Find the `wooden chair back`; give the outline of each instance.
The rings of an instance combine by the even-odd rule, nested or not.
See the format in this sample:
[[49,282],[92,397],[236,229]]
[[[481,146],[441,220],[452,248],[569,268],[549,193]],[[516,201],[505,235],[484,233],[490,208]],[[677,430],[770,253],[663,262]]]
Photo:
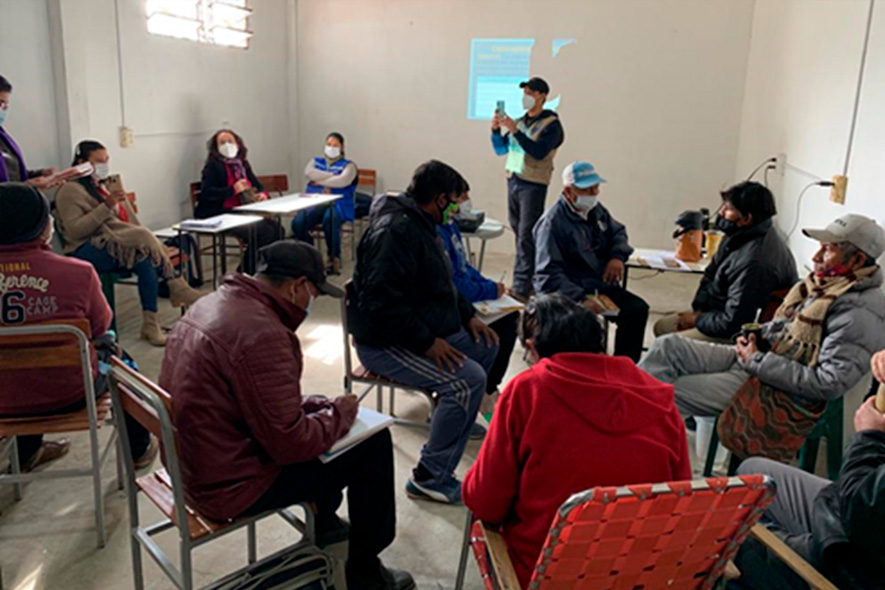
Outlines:
[[277,196],[281,196],[289,192],[289,185],[288,176],[284,174],[274,174],[276,175],[259,176],[258,180],[264,188],[267,193],[277,193]]
[[358,180],[357,191],[365,193],[374,196],[377,189],[377,171],[372,169],[366,169],[360,168],[358,171]]
[[785,289],[772,292],[769,296],[768,302],[760,317],[760,322],[764,323],[772,320],[777,310],[783,302],[786,296],[789,292],[789,289]]
[[[531,579],[531,587],[539,590],[609,588],[642,588],[646,590],[711,590],[722,577],[726,567],[774,497],[774,485],[770,479],[760,474],[740,477],[592,489],[572,496],[559,508]],[[496,571],[486,579],[487,589],[495,579],[502,588],[519,588],[499,535],[491,531],[492,543],[486,543],[486,526],[476,521],[471,540],[482,572]]]
[[190,199],[192,207],[192,211],[195,211],[199,198],[201,191],[201,182],[192,182],[189,186],[189,191]]
[[[91,332],[89,322],[84,318],[55,320],[18,326],[0,326],[0,383],[4,383],[1,394],[9,399],[25,399],[37,392],[63,390],[72,397],[86,394],[86,388],[92,385],[92,364],[90,356],[90,344]],[[39,329],[42,333],[12,333]],[[16,388],[16,383],[28,383],[25,388]],[[85,377],[88,371],[88,384]]]

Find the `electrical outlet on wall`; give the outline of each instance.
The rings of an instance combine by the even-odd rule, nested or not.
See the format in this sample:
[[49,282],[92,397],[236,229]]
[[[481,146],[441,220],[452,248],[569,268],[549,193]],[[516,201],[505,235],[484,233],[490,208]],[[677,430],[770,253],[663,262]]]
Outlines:
[[847,183],[848,179],[847,176],[841,175],[834,175],[832,178],[833,185],[830,192],[830,201],[844,205],[847,187]]
[[124,126],[120,128],[120,146],[123,148],[128,148],[132,146],[134,142],[134,135],[132,129]]
[[774,168],[775,173],[781,176],[785,175],[786,158],[786,154],[782,153],[778,153],[775,157]]

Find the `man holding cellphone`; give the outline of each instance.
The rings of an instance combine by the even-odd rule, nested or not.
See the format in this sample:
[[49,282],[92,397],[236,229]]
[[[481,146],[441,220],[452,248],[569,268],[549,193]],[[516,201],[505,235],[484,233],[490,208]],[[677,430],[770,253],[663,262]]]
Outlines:
[[523,91],[523,107],[527,112],[515,121],[498,108],[491,124],[493,148],[498,156],[507,156],[506,171],[508,182],[508,212],[509,222],[516,236],[516,260],[513,274],[512,295],[524,300],[531,296],[534,270],[535,246],[532,234],[533,227],[543,213],[547,191],[554,167],[553,160],[564,139],[564,132],[557,113],[543,108],[549,93],[549,85],[542,78],[534,77],[520,84]]

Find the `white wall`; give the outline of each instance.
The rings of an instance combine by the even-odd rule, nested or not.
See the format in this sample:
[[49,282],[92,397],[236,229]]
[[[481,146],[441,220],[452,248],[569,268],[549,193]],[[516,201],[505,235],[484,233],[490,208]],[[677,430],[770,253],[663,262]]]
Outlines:
[[0,74],[9,79],[14,87],[11,107],[6,128],[13,136],[22,149],[28,166],[32,169],[59,165],[62,157],[59,148],[55,102],[55,89],[50,48],[49,20],[46,0],[0,0]]
[[[783,177],[771,176],[771,186],[778,198],[779,224],[786,232],[794,223],[798,196],[803,187],[816,179],[829,179],[845,170],[870,0],[757,0],[755,11],[736,174],[744,177],[766,157],[780,153],[786,154],[787,166]],[[885,179],[882,162],[885,157],[885,3],[879,1],[875,9],[855,136],[848,165],[849,184],[845,206],[831,203],[828,189],[811,188],[803,199],[798,226],[823,226],[844,213],[855,212],[873,216],[882,224],[884,210],[879,201]],[[801,266],[808,264],[817,245],[803,236],[798,228],[789,242]]]
[[[466,120],[471,38],[478,37],[535,37],[533,72],[551,82],[552,94],[563,93],[560,111],[567,138],[557,157],[555,178],[547,202],[552,203],[561,188],[559,173],[568,162],[580,158],[593,162],[608,180],[601,197],[614,214],[627,224],[634,245],[669,247],[673,220],[683,209],[716,204],[718,190],[733,180],[753,7],[753,1],[665,0],[654,2],[631,0],[544,1],[502,0],[299,0],[297,37],[300,128],[299,142],[302,158],[319,152],[326,132],[339,129],[347,138],[348,154],[362,167],[378,169],[384,189],[403,189],[417,164],[436,157],[458,168],[471,182],[473,202],[497,219],[506,220],[506,193],[502,159],[496,159],[490,146],[488,122]],[[541,57],[554,38],[578,38],[555,61]],[[512,250],[511,238],[494,241],[493,248]]]
[[[252,26],[255,36],[248,51],[148,35],[143,0],[120,0],[122,75],[122,103],[115,21],[114,0],[50,0],[58,3],[58,17],[63,43],[64,76],[71,141],[94,137],[110,148],[112,169],[122,174],[126,189],[136,191],[143,224],[157,228],[191,215],[187,185],[198,179],[206,155],[205,142],[218,127],[231,126],[243,136],[250,150],[250,160],[258,174],[289,172],[290,140],[289,52],[288,47],[289,21],[294,9],[288,0],[262,0],[256,3]],[[119,148],[119,132],[125,110],[125,124],[135,131],[134,148]],[[71,145],[64,150],[70,159],[73,150]]]

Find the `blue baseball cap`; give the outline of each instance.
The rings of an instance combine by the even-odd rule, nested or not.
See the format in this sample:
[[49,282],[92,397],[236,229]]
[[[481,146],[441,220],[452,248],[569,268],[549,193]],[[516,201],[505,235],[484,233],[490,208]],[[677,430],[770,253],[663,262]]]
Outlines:
[[577,161],[568,165],[563,172],[562,178],[564,186],[573,186],[583,189],[589,188],[598,184],[608,182],[598,174],[593,165],[586,162]]

